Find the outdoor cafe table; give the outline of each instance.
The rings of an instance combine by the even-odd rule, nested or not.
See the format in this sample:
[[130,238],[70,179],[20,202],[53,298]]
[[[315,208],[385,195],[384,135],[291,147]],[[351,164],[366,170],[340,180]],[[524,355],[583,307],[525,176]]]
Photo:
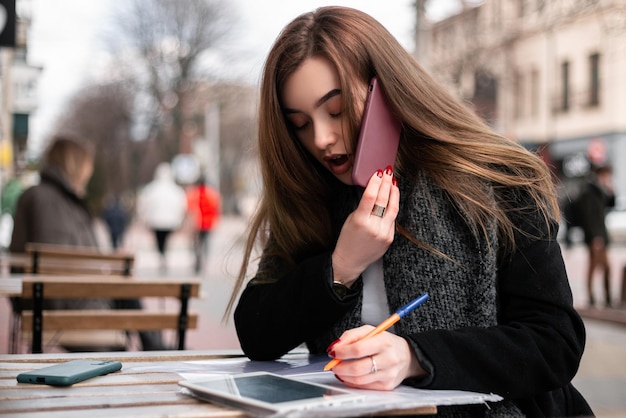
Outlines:
[[[0,416],[13,416],[23,418],[43,417],[48,418],[83,418],[143,416],[194,417],[247,417],[243,412],[198,400],[182,393],[177,383],[183,378],[174,371],[176,364],[183,362],[242,357],[240,350],[200,351],[190,350],[182,351],[174,351],[32,354],[0,355]],[[56,387],[18,383],[16,379],[18,373],[73,359],[107,359],[121,361],[123,366],[121,371],[87,380],[69,387]],[[438,408],[433,405],[400,411],[404,414],[436,414]],[[390,411],[385,415],[393,415],[399,411]]]

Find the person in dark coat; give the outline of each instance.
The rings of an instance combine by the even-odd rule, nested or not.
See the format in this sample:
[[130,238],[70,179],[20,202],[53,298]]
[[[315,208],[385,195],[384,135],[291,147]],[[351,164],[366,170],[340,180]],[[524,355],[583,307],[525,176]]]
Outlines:
[[607,212],[611,208],[615,206],[615,196],[612,181],[612,169],[609,165],[593,166],[589,180],[577,201],[580,222],[584,233],[584,240],[588,250],[587,289],[590,306],[595,306],[596,302],[593,289],[594,275],[598,272],[602,275],[604,288],[605,306],[610,307],[612,303],[612,297],[610,285],[611,270],[608,249],[610,238],[605,221]]
[[[65,137],[55,137],[45,153],[40,174],[40,183],[27,189],[19,198],[16,209],[14,227],[9,251],[16,253],[23,253],[28,242],[92,248],[99,248],[94,228],[94,219],[84,200],[87,185],[93,172],[94,162],[94,148],[88,143]],[[52,309],[141,309],[140,301],[135,299],[114,301],[83,298],[85,299],[58,299],[53,301],[45,308]],[[162,350],[167,348],[163,342],[158,331],[139,332],[144,350]],[[14,300],[14,309],[19,309]]]
[[120,248],[128,222],[128,218],[129,216],[122,203],[122,199],[118,196],[114,196],[102,212],[101,216],[107,226],[109,233],[111,244],[113,249],[117,249]]

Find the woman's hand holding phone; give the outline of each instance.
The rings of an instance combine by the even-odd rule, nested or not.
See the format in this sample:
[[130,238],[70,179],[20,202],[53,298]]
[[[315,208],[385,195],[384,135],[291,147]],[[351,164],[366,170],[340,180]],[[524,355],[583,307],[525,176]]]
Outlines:
[[[349,215],[343,226],[332,256],[334,279],[349,287],[370,264],[382,257],[393,241],[395,232],[395,222],[399,209],[399,190],[396,184],[391,167],[381,169],[370,178],[357,209]],[[385,207],[383,215],[379,216],[373,213],[374,205]]]

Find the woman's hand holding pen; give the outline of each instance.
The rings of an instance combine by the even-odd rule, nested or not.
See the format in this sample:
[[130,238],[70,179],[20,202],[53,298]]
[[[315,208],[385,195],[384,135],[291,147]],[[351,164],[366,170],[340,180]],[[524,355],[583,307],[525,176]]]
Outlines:
[[334,279],[350,286],[367,267],[382,256],[393,241],[395,232],[395,220],[399,210],[399,191],[391,166],[384,170],[380,170],[372,176],[355,211],[349,215],[343,226],[336,246],[332,256]]
[[348,386],[357,388],[379,390],[391,390],[400,385],[405,378],[425,376],[426,372],[422,369],[407,341],[403,338],[389,332],[385,332],[368,338],[361,339],[374,328],[370,324],[344,332],[328,349],[329,356],[346,359],[332,369],[338,379]]

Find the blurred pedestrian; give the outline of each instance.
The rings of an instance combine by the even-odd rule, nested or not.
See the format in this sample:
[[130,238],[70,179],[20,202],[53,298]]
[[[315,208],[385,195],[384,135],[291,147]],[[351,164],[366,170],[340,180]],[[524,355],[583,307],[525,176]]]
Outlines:
[[120,196],[115,195],[110,198],[101,215],[107,226],[109,233],[111,244],[113,249],[118,249],[121,245],[126,229],[128,222],[128,213],[122,202],[122,200]]
[[204,263],[204,258],[208,257],[210,232],[214,228],[220,217],[221,213],[221,199],[218,191],[211,186],[207,185],[204,178],[200,178],[195,185],[190,187],[187,192],[187,198],[188,212],[191,216],[194,227],[194,244],[195,266],[195,273],[198,274],[202,270]]
[[2,188],[0,209],[2,214],[9,214],[14,217],[17,202],[20,196],[24,189],[22,184],[18,177],[11,177]]
[[[94,219],[87,206],[84,199],[86,188],[94,168],[94,149],[91,144],[66,137],[55,137],[45,154],[40,174],[40,183],[27,189],[19,198],[15,214],[15,222],[9,251],[16,253],[23,253],[27,243],[43,243],[92,248],[99,248],[94,228]],[[136,299],[114,301],[82,298],[84,299],[55,299],[45,309],[141,309],[140,301]],[[143,350],[162,350],[168,348],[163,344],[159,331],[139,332]],[[17,311],[21,310],[18,300],[13,300],[13,308]]]
[[21,181],[15,177],[11,177],[2,187],[2,191],[0,197],[0,250],[4,250],[8,248],[10,244],[12,231],[13,227],[15,210],[19,197],[24,190]]
[[161,270],[166,271],[166,260],[167,244],[170,234],[181,227],[187,210],[187,199],[184,189],[175,182],[170,163],[160,163],[155,170],[154,179],[143,188],[138,196],[137,211],[139,219],[153,232],[160,257]]
[[93,218],[84,200],[86,188],[94,168],[94,149],[90,144],[64,137],[56,137],[45,153],[40,174],[40,183],[25,190],[18,200],[15,215],[15,223],[10,248],[11,252],[24,252],[26,243],[31,242],[56,244],[94,248],[98,246],[93,227]]
[[587,287],[590,306],[595,306],[596,301],[593,290],[593,277],[598,270],[603,276],[603,283],[605,291],[605,305],[610,308],[612,301],[610,285],[610,278],[611,272],[608,251],[610,240],[605,220],[606,214],[609,209],[615,206],[615,197],[612,179],[612,167],[608,165],[602,165],[593,167],[586,185],[578,199],[577,206],[580,211],[580,221],[584,234],[584,239],[589,253],[587,276]]

